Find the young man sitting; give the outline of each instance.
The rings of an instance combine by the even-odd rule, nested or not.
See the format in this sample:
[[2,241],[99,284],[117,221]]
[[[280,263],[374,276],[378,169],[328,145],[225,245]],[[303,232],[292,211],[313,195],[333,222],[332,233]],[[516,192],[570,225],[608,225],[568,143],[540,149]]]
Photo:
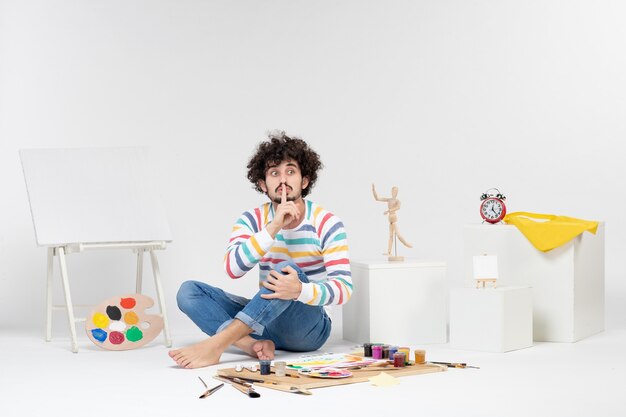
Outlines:
[[178,306],[209,338],[191,346],[170,351],[169,355],[183,368],[199,368],[219,363],[221,355],[232,344],[254,358],[273,360],[275,349],[293,351],[311,351],[319,349],[331,334],[331,322],[323,306],[343,304],[350,299],[352,288],[347,239],[343,224],[338,217],[309,200],[305,199],[315,184],[318,170],[322,167],[319,155],[302,140],[279,133],[269,133],[268,140],[260,144],[248,163],[248,178],[259,192],[266,194],[270,201],[257,208],[244,212],[235,223],[230,238],[225,259],[225,270],[231,278],[239,278],[259,264],[260,291],[251,299],[231,294],[216,287],[197,281],[187,281],[182,284],[177,296]]

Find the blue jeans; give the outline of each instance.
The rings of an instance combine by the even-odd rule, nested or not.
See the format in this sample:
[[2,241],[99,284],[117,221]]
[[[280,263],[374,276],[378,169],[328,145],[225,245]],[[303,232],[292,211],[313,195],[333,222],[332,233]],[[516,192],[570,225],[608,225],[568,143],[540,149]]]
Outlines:
[[[331,329],[331,321],[322,306],[311,306],[294,300],[264,299],[259,295],[273,293],[263,286],[252,299],[230,294],[216,287],[197,281],[186,281],[181,286],[177,295],[178,307],[206,334],[213,336],[227,326],[234,319],[238,319],[252,329],[252,337],[259,340],[272,340],[278,350],[301,351],[311,351],[319,349],[329,337]],[[305,273],[293,262],[282,262],[273,268],[282,274],[282,268],[290,266],[296,270],[301,281],[305,283],[309,281]]]

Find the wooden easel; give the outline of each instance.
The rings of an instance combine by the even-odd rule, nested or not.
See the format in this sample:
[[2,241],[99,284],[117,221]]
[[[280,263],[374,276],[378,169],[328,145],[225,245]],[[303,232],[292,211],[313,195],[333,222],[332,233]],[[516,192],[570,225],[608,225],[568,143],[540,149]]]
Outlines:
[[[84,322],[86,318],[75,318],[74,307],[89,307],[72,304],[72,300],[66,263],[66,255],[91,250],[120,249],[130,249],[137,253],[136,293],[142,293],[143,267],[144,253],[149,252],[159,307],[164,326],[163,328],[166,347],[172,346],[165,306],[162,286],[160,276],[160,271],[155,250],[164,250],[167,244],[163,241],[157,242],[115,243],[85,244],[76,244],[61,246],[49,247],[47,252],[47,280],[46,303],[46,341],[52,341],[52,310],[66,310],[69,324],[71,340],[71,349],[73,353],[78,353],[77,337],[75,323]],[[58,257],[59,267],[65,299],[65,305],[52,305],[53,273],[54,257]]]
[[[172,241],[168,222],[157,190],[152,183],[150,172],[147,168],[148,153],[146,148],[118,148],[34,149],[20,151],[21,159],[38,247],[47,247],[46,342],[52,339],[52,311],[56,309],[66,309],[70,330],[72,352],[78,352],[75,323],[86,319],[77,319],[74,314],[74,307],[87,307],[72,304],[72,299],[66,261],[66,255],[91,250],[109,250],[114,249],[131,250],[137,253],[136,293],[142,293],[143,263],[145,252],[149,253],[164,332],[166,346],[171,347],[171,341],[158,262],[155,251],[165,249],[167,243]],[[52,288],[55,257],[58,261],[65,301],[65,305],[52,305]]]
[[477,278],[476,281],[476,288],[478,288],[482,286],[482,288],[485,288],[487,283],[491,283],[494,289],[495,287],[496,289],[496,283],[497,279],[495,278]]

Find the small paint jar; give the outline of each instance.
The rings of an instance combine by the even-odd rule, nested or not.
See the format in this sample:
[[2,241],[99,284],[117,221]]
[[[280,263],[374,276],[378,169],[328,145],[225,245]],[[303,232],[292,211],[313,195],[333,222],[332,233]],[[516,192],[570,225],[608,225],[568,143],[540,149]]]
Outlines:
[[398,350],[398,352],[403,352],[405,355],[405,360],[408,361],[410,357],[410,349],[407,347],[399,347]]
[[405,365],[406,356],[405,356],[404,352],[397,352],[393,355],[393,359],[394,367],[400,368],[398,367],[404,367]]
[[376,345],[372,346],[372,355],[373,359],[382,359],[382,354],[383,346],[381,345]]
[[271,361],[267,360],[261,360],[260,363],[260,374],[263,375],[270,375],[271,373]]
[[423,364],[426,362],[425,358],[426,354],[425,350],[414,350],[415,365],[416,364]]
[[276,361],[278,362],[274,362],[274,367],[275,375],[278,376],[286,376],[286,362],[282,361]]
[[393,356],[398,350],[398,346],[390,346],[389,349],[389,359],[392,360],[393,360]]
[[372,343],[365,343],[363,344],[364,352],[364,357],[372,357]]
[[393,357],[394,356],[390,356],[389,351],[389,345],[383,345],[382,358],[385,359],[392,359]]

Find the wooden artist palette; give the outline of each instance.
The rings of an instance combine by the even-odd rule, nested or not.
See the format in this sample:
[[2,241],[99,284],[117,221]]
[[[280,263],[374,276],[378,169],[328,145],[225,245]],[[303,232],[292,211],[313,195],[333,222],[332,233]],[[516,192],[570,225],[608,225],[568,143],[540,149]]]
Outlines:
[[87,318],[85,327],[87,335],[95,345],[108,350],[126,350],[138,348],[152,341],[163,330],[163,320],[161,316],[146,314],[145,310],[153,306],[154,302],[150,297],[140,294],[132,294],[109,298],[94,308]]
[[395,377],[399,377],[446,371],[448,367],[436,364],[426,363],[397,368],[392,366],[378,367],[366,367],[359,369],[350,369],[352,376],[336,379],[317,378],[312,376],[302,375],[298,371],[288,368],[286,376],[276,376],[273,372],[269,375],[262,375],[258,372],[252,372],[245,368],[239,372],[234,368],[224,368],[217,370],[217,376],[234,377],[244,379],[258,381],[253,384],[260,386],[283,391],[296,392],[296,390],[289,390],[286,388],[311,389],[364,382],[368,382],[370,378],[378,375],[383,372]]

